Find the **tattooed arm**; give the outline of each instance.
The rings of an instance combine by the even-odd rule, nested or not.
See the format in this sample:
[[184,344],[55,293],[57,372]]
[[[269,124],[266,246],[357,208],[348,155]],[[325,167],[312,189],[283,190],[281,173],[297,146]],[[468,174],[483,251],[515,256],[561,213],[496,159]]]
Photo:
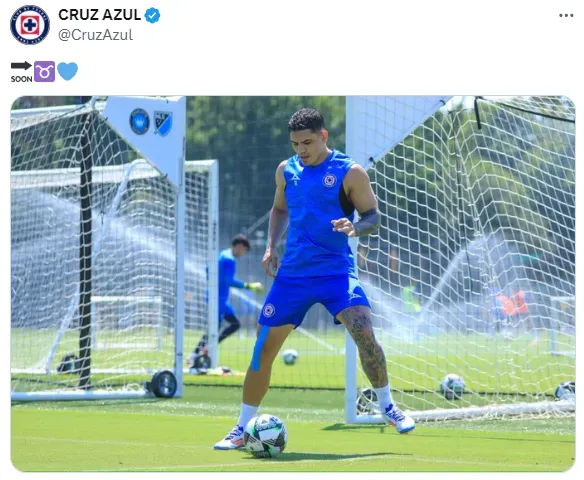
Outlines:
[[345,218],[332,220],[333,230],[337,232],[342,232],[346,234],[350,237],[357,237],[370,235],[378,231],[380,222],[380,218],[377,200],[372,188],[369,177],[366,171],[362,166],[355,164],[349,170],[343,181],[343,188],[346,188],[346,192],[349,199],[359,214],[360,220],[353,224],[349,219]]

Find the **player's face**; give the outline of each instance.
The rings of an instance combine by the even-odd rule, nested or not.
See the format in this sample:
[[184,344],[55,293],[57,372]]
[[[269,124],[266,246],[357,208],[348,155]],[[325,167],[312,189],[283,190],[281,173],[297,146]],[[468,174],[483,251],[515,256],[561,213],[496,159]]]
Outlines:
[[317,132],[307,129],[308,130],[294,131],[290,132],[290,137],[294,151],[301,158],[303,163],[308,166],[316,164],[321,160],[326,157],[327,148],[326,145],[326,133],[324,130]]
[[238,258],[244,256],[248,251],[247,247],[246,246],[242,244],[237,244],[233,249],[233,253],[236,258]]

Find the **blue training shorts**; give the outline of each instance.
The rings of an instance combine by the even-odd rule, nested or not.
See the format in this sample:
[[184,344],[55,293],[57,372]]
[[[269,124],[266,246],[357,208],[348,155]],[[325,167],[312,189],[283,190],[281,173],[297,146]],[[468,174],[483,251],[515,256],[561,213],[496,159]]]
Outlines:
[[369,301],[357,278],[350,275],[334,275],[318,277],[276,277],[266,299],[258,320],[259,325],[274,326],[279,326],[287,324],[294,324],[296,329],[300,325],[309,309],[317,303],[321,303],[332,315],[336,325],[342,323],[336,320],[336,315],[348,307],[363,305],[371,308]]
[[222,321],[224,317],[229,315],[234,316],[235,316],[235,312],[234,308],[229,301],[227,301],[223,303],[220,303],[219,308],[219,314],[218,325],[221,326]]

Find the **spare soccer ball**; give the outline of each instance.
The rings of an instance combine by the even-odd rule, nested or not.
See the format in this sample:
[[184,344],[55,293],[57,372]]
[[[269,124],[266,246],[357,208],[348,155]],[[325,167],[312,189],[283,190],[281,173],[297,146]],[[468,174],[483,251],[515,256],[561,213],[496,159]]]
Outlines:
[[378,400],[377,395],[374,389],[370,388],[364,388],[358,391],[356,406],[357,410],[359,414],[379,414]]
[[575,398],[575,381],[565,381],[560,384],[556,389],[554,393],[556,399],[561,400],[569,400]]
[[272,458],[280,455],[284,450],[288,442],[287,430],[284,424],[278,417],[267,414],[262,414],[251,419],[247,424],[243,433],[243,438],[246,449],[256,458]]
[[298,356],[298,354],[296,350],[291,349],[287,349],[282,353],[282,357],[285,364],[288,365],[293,365],[297,362]]
[[457,400],[461,398],[465,390],[465,383],[461,376],[454,374],[447,374],[443,379],[440,384],[440,391],[446,399],[450,400],[455,399]]

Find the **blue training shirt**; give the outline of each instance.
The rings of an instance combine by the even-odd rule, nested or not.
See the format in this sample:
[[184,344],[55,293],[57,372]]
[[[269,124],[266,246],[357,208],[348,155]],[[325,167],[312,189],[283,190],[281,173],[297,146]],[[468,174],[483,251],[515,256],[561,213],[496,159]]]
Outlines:
[[299,157],[295,155],[289,159],[283,172],[286,184],[285,196],[289,213],[289,226],[285,251],[277,276],[288,277],[314,277],[334,275],[356,275],[354,258],[349,243],[349,238],[344,232],[334,232],[331,221],[335,219],[348,218],[343,211],[340,201],[340,190],[345,176],[355,162],[342,152],[333,150],[326,160],[314,167],[304,165]]
[[[230,287],[243,288],[245,283],[235,278],[236,268],[236,260],[231,249],[228,248],[221,251],[219,256],[218,265],[218,274],[219,290],[218,295],[219,305],[224,304],[229,299]],[[206,269],[208,281],[209,270],[207,265]]]
[[221,251],[219,258],[218,276],[219,282],[219,301],[222,302],[227,301],[229,295],[230,287],[243,288],[245,283],[235,278],[236,266],[236,260],[230,248]]

